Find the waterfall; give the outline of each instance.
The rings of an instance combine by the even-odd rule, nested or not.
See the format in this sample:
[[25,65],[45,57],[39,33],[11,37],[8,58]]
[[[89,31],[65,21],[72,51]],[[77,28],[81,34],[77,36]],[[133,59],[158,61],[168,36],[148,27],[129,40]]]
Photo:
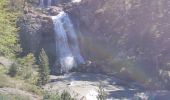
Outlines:
[[39,6],[42,7],[44,7],[44,0],[40,0],[39,2]]
[[59,51],[58,50],[59,55],[59,59],[61,67],[61,73],[63,72],[67,72],[74,67],[78,65],[76,64],[83,64],[84,62],[84,60],[80,53],[79,47],[78,44],[77,36],[72,23],[70,20],[68,15],[64,12],[60,12],[57,16],[52,16],[52,20],[53,20],[55,34],[56,40],[56,45],[58,46],[56,46]]
[[51,0],[48,0],[47,5],[47,7],[51,6]]
[[80,53],[78,41],[76,32],[75,31],[72,23],[70,19],[69,18],[68,14],[65,14],[65,17],[62,19],[64,19],[64,23],[66,26],[67,34],[69,38],[70,36],[71,40],[70,43],[71,41],[70,49],[71,49],[73,54],[75,58],[77,63],[80,64],[84,63],[84,60]]
[[52,2],[52,0],[47,0],[47,4],[45,4],[44,5],[44,0],[39,0],[39,5],[40,7],[44,7],[46,5],[47,7],[51,6]]

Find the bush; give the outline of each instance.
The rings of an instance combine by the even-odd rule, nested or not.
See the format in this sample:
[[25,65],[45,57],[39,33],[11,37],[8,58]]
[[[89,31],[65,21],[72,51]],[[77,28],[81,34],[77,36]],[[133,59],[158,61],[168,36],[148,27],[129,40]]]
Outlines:
[[58,92],[45,92],[43,98],[43,100],[75,100],[75,99],[71,97],[70,93],[66,91],[65,92],[64,90],[60,96]]
[[97,99],[100,100],[106,100],[107,96],[106,92],[105,92],[103,87],[101,82],[98,87],[98,95]]
[[18,69],[18,67],[16,63],[14,63],[10,66],[8,74],[12,77],[16,76]]
[[43,96],[43,100],[61,100],[60,95],[59,96],[58,92],[53,93],[51,92],[45,92]]
[[61,100],[74,100],[71,96],[69,92],[65,91],[63,91],[63,93],[61,95]]
[[18,66],[19,64],[17,76],[22,79],[29,83],[33,84],[37,84],[38,78],[38,64],[37,66],[35,58],[33,54],[28,54],[26,57],[20,58],[17,60]]
[[24,83],[23,84],[21,88],[20,86],[20,89],[25,91],[33,93],[38,95],[42,95],[43,94],[43,90],[39,87],[35,85]]

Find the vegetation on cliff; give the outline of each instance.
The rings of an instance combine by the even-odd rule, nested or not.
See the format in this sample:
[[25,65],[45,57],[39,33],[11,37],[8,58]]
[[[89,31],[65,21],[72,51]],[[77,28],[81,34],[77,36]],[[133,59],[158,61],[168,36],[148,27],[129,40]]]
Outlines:
[[9,0],[1,0],[0,3],[0,56],[14,56],[16,52],[20,51],[20,50],[17,37],[18,35],[17,36],[17,31],[18,29],[16,27],[16,21],[18,13],[17,11],[13,11],[7,6],[9,6],[8,3],[9,5]]
[[[36,85],[38,81],[38,65],[35,63],[37,62],[33,54],[28,54],[27,56],[23,57],[18,57],[18,55],[21,51],[20,44],[19,45],[18,30],[19,30],[16,25],[17,19],[23,12],[23,0],[0,0],[0,57],[4,58],[8,58],[10,62],[6,61],[4,62],[11,66],[7,66],[3,65],[4,60],[0,61],[0,88],[1,90],[5,89],[14,94],[15,95],[11,95],[6,92],[5,94],[2,92],[0,92],[0,99],[7,100],[9,100],[11,98],[16,98],[16,100],[21,100],[19,99],[25,100],[29,100],[27,96],[25,97],[24,95],[31,95],[31,93],[35,94],[39,99],[42,95],[42,91],[43,92],[41,88],[37,86]],[[23,97],[19,95],[21,90],[22,93],[24,91],[23,95]],[[12,90],[16,89],[16,91],[15,92]],[[10,65],[11,61],[13,63]],[[25,94],[24,94],[25,92],[29,92]]]

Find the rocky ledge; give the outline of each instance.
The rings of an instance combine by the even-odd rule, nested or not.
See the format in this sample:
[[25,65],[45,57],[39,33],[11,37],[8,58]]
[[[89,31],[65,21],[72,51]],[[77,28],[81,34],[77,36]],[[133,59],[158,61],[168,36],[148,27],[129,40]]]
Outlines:
[[118,100],[122,99],[129,100],[169,100],[170,96],[170,92],[165,90],[149,90],[145,89],[142,85],[136,83],[124,81],[116,78],[113,76],[108,76],[100,74],[84,73],[69,73],[71,74],[66,74],[62,76],[51,76],[51,82],[44,86],[44,89],[50,92],[56,92],[62,93],[62,91],[67,91],[77,100],[97,100],[99,85],[102,86],[107,96],[107,100]]

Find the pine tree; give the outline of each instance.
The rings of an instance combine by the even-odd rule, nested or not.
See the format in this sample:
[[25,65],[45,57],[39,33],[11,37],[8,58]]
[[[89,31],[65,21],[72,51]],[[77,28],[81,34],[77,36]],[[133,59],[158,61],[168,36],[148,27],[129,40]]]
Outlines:
[[38,85],[45,85],[49,80],[49,65],[48,58],[43,48],[40,53],[39,60],[39,74]]

